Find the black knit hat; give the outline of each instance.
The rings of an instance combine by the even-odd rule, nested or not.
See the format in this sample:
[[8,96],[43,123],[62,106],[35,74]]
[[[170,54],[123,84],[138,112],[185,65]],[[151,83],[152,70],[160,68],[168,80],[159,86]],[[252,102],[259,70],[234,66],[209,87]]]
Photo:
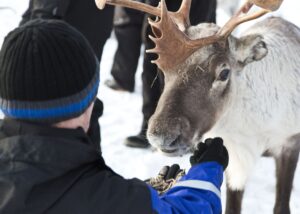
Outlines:
[[53,123],[76,117],[83,113],[94,100],[98,90],[99,82],[99,64],[87,40],[74,28],[62,21],[52,20],[34,20],[10,32],[5,39],[0,54],[0,108],[7,117],[32,121]]

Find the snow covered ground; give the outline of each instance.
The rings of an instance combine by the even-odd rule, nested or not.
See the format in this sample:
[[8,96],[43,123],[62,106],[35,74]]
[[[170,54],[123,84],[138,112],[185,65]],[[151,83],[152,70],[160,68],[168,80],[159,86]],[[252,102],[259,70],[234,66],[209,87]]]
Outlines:
[[[117,45],[116,40],[112,37],[105,46],[103,58],[101,65],[101,84],[99,92],[99,97],[103,100],[105,107],[104,114],[100,120],[102,131],[102,148],[104,157],[108,165],[112,167],[117,172],[127,178],[136,177],[143,179],[156,175],[159,170],[162,166],[174,163],[178,163],[185,168],[189,168],[188,155],[181,157],[166,157],[150,148],[145,150],[128,148],[123,145],[123,141],[127,136],[137,134],[140,128],[142,118],[141,109],[142,102],[141,93],[141,60],[136,77],[136,89],[134,93],[118,92],[113,91],[107,88],[103,84],[104,80],[110,78],[110,70],[113,58],[114,51]],[[262,158],[248,182],[243,203],[243,213],[248,214],[255,214],[260,213],[265,214],[272,213],[275,196],[274,160],[267,158]],[[0,47],[6,34],[12,29],[17,26],[21,15],[28,5],[28,0],[0,0]],[[300,15],[299,17],[300,2],[293,0],[285,0],[281,8],[276,14],[282,16],[300,27]],[[294,187],[291,199],[291,208],[293,214],[300,214],[300,163],[296,172]],[[218,11],[218,23],[224,23],[228,17],[220,8]],[[222,197],[224,202],[225,197],[224,184],[222,188],[223,192]],[[3,9],[3,7],[9,7],[13,9]]]

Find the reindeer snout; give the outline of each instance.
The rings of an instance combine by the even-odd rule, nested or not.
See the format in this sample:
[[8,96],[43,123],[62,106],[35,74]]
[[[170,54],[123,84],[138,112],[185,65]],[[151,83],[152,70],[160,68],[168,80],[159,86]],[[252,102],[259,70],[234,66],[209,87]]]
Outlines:
[[190,128],[190,124],[187,118],[178,118],[164,119],[160,117],[156,118],[154,117],[149,120],[149,126],[147,136],[151,145],[166,153],[173,153],[186,148],[187,147],[185,133],[187,133]]

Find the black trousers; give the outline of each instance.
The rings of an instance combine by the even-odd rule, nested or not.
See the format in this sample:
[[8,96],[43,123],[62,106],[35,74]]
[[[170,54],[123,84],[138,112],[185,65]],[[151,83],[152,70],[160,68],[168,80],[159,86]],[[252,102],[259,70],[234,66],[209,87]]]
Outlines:
[[[114,59],[114,63],[111,71],[114,78],[120,85],[129,90],[133,90],[134,86],[134,79],[138,61],[140,55],[141,39],[141,33],[145,46],[146,50],[154,47],[154,45],[148,37],[152,32],[147,20],[149,16],[134,12],[133,10],[127,9],[123,9],[123,23],[114,24],[114,28],[119,45]],[[156,58],[156,54],[148,54],[144,53],[143,70],[142,74],[143,92],[143,105],[142,109],[143,113],[143,121],[140,134],[145,135],[148,125],[148,121],[154,112],[164,86],[163,75],[151,61]],[[217,5],[216,0],[193,0],[192,3],[190,15],[191,24],[195,25],[202,22],[216,22],[216,7]],[[167,0],[166,2],[169,10],[174,11],[178,10],[181,4],[181,0]],[[147,2],[154,6],[158,4],[159,0],[148,0]],[[140,20],[144,20],[142,24]]]
[[[144,13],[132,9],[120,7],[116,7],[115,11],[114,22],[114,30],[116,38],[118,42],[118,46],[116,50],[112,67],[111,72],[114,79],[124,88],[129,91],[133,91],[135,84],[135,75],[137,68],[142,42],[142,31],[144,19]],[[143,2],[143,0],[138,1]]]
[[94,51],[100,62],[101,60],[102,52],[105,43],[110,36],[112,28],[113,21],[114,7],[110,6],[106,6],[105,9],[100,11],[96,6],[94,0],[30,0],[29,7],[22,17],[21,25],[32,19],[39,18],[61,19],[67,22],[78,30],[86,37]]
[[65,16],[64,20],[69,23],[83,33],[90,43],[96,54],[100,62],[102,57],[103,48],[107,40],[110,36],[112,30],[114,9],[112,6],[106,6],[105,9],[100,11],[96,6],[94,0],[72,0],[70,5]]

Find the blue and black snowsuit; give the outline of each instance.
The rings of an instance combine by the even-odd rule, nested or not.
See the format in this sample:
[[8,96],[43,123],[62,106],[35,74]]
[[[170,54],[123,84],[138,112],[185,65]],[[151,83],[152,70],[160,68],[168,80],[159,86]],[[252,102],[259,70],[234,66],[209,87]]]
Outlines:
[[0,121],[0,214],[38,214],[43,213],[102,214],[148,214],[159,213],[163,214],[188,213],[221,214],[220,188],[223,177],[223,167],[215,162],[207,162],[193,166],[186,175],[176,185],[160,197],[155,190],[142,181],[137,179],[126,180],[106,166],[101,154],[89,137],[82,129],[61,129],[8,119]]

